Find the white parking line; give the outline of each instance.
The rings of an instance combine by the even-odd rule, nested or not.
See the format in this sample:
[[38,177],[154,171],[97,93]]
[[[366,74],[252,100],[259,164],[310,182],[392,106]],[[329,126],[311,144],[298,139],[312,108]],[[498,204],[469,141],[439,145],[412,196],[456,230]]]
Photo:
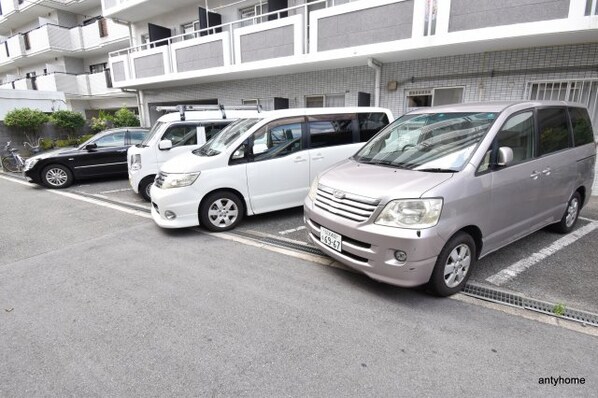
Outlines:
[[98,192],[101,194],[117,193],[122,192],[132,191],[132,188],[126,188],[122,189],[117,189],[105,191]]
[[598,221],[594,221],[574,231],[539,251],[526,258],[516,262],[508,267],[493,275],[486,279],[486,281],[498,286],[500,286],[510,281],[516,277],[521,273],[537,263],[569,245],[598,228]]
[[306,227],[305,226],[301,226],[296,228],[283,231],[277,232],[281,235],[284,235],[299,231],[306,229]]

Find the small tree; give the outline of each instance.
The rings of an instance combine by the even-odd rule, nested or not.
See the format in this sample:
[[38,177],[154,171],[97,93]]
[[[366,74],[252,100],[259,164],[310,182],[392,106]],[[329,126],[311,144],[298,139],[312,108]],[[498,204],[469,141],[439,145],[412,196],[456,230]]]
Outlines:
[[82,128],[85,124],[86,120],[80,113],[68,110],[58,110],[53,113],[50,117],[50,121],[56,126],[65,131],[69,139],[74,138],[76,132]]
[[23,134],[28,142],[35,145],[39,136],[39,130],[44,123],[48,122],[49,118],[46,114],[39,110],[27,108],[23,108],[19,109],[15,109],[10,111],[5,115],[4,122],[5,125],[18,131]]
[[140,122],[137,116],[131,111],[126,108],[122,108],[114,114],[114,127],[133,127],[140,126]]
[[114,116],[100,109],[98,117],[92,117],[90,126],[94,134],[112,127],[114,124]]

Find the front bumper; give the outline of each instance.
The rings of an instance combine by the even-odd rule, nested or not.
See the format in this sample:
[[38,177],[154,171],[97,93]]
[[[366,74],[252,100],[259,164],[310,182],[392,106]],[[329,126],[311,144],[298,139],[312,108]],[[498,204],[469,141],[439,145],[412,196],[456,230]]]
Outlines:
[[[305,222],[310,240],[322,251],[334,259],[379,281],[403,287],[412,287],[426,284],[429,280],[433,271],[437,258],[445,242],[436,232],[434,228],[418,230],[420,231],[382,226],[368,222],[358,223],[333,214],[314,206],[312,201],[307,197],[304,204]],[[342,235],[342,252],[337,251],[323,244],[320,240],[320,227],[322,227]],[[407,253],[407,260],[401,264],[394,256],[396,250],[401,250]]]
[[[157,225],[163,228],[182,228],[195,226],[199,225],[198,211],[201,198],[193,188],[192,186],[178,188],[164,189],[159,188],[153,185],[151,189],[151,214],[154,221]],[[176,215],[176,219],[170,220],[164,216],[166,211],[171,211]]]
[[23,175],[28,182],[39,184],[41,185],[42,183],[39,171],[34,168],[28,170],[23,172]]

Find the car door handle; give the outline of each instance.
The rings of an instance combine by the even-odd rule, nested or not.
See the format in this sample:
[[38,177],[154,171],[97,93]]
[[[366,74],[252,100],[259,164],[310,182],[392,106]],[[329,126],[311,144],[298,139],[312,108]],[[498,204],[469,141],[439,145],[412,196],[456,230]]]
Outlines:
[[530,176],[530,178],[535,179],[533,180],[537,180],[541,173],[537,171],[534,170]]
[[313,160],[320,160],[324,158],[325,157],[320,154],[318,154],[310,158]]
[[294,162],[297,163],[305,162],[307,159],[303,157],[299,156],[294,159]]
[[552,168],[548,167],[542,171],[543,174],[547,176],[551,174],[551,169]]

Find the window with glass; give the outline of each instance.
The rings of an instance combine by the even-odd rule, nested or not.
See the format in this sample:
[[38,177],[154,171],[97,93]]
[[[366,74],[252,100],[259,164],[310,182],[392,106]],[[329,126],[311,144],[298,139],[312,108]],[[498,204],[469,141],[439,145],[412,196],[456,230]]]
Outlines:
[[116,147],[120,147],[125,146],[125,131],[121,132],[117,132],[106,135],[98,139],[94,142],[97,146],[99,148]]
[[294,118],[268,124],[253,134],[252,141],[251,151],[255,161],[270,159],[285,156],[303,149],[302,140],[302,126],[303,118]]
[[131,131],[129,132],[130,140],[130,144],[133,145],[141,144],[145,138],[147,132],[143,131]]
[[574,144],[576,147],[579,146],[594,142],[594,137],[591,124],[590,118],[586,109],[582,108],[569,108],[571,122],[573,130]]
[[496,119],[497,113],[451,113],[409,114],[400,118],[384,129],[364,146],[354,157],[356,161],[369,164],[378,164],[393,167],[429,172],[457,172],[464,168],[480,142],[486,134]]
[[170,140],[173,147],[189,145],[197,145],[197,125],[193,124],[177,124],[168,128],[162,137],[162,140]]
[[365,142],[369,140],[384,127],[389,123],[388,116],[384,113],[379,112],[375,113],[358,113],[358,119],[360,134],[360,142]]
[[539,138],[539,155],[541,156],[568,148],[570,145],[570,139],[567,116],[565,108],[545,108],[543,109],[539,109],[537,113]]
[[200,148],[193,151],[193,154],[200,156],[216,156],[224,151],[247,131],[260,121],[260,119],[240,119],[228,125],[219,133],[214,136]]
[[355,115],[321,115],[319,116],[311,116],[308,123],[309,127],[310,148],[320,148],[324,147],[349,144],[353,143],[353,136]]

